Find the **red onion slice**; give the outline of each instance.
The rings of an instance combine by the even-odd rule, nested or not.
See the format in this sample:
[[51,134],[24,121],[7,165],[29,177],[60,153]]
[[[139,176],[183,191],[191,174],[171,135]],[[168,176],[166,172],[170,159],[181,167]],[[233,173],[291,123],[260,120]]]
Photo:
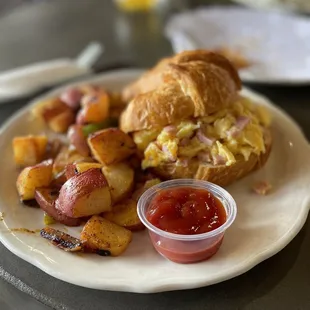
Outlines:
[[213,138],[208,137],[203,133],[201,129],[198,130],[196,135],[199,141],[207,145],[208,146],[212,146],[212,145],[215,141],[215,139]]
[[169,160],[174,161],[176,160],[176,156],[175,155],[174,157],[168,149],[166,145],[163,145],[162,147],[162,151],[167,155],[168,155]]
[[187,167],[189,162],[190,161],[186,158],[182,158],[178,160],[178,165],[183,167]]
[[171,125],[164,127],[164,130],[168,133],[176,133],[177,129],[176,126],[172,125]]
[[186,146],[190,143],[190,139],[188,138],[184,138],[180,140],[179,145],[182,146]]
[[209,152],[199,152],[197,156],[200,161],[205,162],[210,162],[211,160],[211,156]]
[[226,132],[227,136],[229,137],[236,138],[240,135],[241,131],[241,130],[234,126],[235,127],[233,127]]
[[215,165],[221,165],[226,163],[226,161],[224,157],[220,155],[216,155],[214,156],[213,157],[213,161]]
[[241,129],[239,130],[243,130],[250,121],[250,118],[245,116],[239,116],[236,121],[236,128]]

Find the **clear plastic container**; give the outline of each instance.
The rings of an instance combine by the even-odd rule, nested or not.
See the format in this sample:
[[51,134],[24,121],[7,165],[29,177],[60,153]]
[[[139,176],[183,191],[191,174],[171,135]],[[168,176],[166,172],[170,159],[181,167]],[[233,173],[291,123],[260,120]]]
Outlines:
[[[234,222],[237,212],[236,204],[232,196],[225,190],[219,186],[209,182],[205,181],[190,179],[178,179],[160,183],[147,190],[140,198],[138,202],[138,215],[143,224],[147,227],[153,245],[158,252],[160,254],[166,258],[177,263],[192,263],[208,259],[216,253],[220,247],[226,230]],[[207,190],[220,200],[226,212],[226,222],[222,225],[214,230],[202,234],[188,235],[184,235],[176,234],[164,231],[151,224],[147,219],[146,214],[150,203],[154,196],[161,190],[171,188],[179,188],[182,187],[187,187]]]

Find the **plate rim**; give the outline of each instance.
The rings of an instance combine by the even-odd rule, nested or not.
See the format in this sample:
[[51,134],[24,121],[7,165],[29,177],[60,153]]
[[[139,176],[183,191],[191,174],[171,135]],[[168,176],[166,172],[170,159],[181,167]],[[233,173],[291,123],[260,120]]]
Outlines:
[[[38,268],[49,275],[66,282],[80,286],[94,289],[114,291],[119,291],[141,293],[152,293],[176,290],[190,289],[207,286],[228,280],[238,276],[246,272],[263,261],[271,257],[280,251],[289,244],[302,228],[306,222],[310,207],[310,197],[305,197],[302,204],[300,212],[294,224],[284,235],[265,250],[259,253],[250,259],[247,264],[243,262],[234,266],[234,271],[223,275],[215,280],[207,280],[199,279],[189,284],[179,283],[165,283],[165,281],[159,281],[146,286],[142,286],[137,283],[132,282],[126,283],[111,283],[108,288],[94,282],[93,284],[89,281],[84,284],[66,274],[60,274],[51,268],[43,262],[20,249],[15,244],[10,241],[10,237],[6,238],[6,233],[0,233],[0,242],[11,252],[15,255]],[[128,69],[123,70],[117,70],[101,74],[91,78],[72,83],[66,84],[32,100],[22,108],[16,112],[4,122],[0,130],[0,144],[3,135],[8,128],[13,125],[15,121],[25,113],[27,113],[30,107],[43,98],[51,96],[70,86],[86,83],[96,83],[104,78],[108,79],[112,77],[117,78],[118,75],[128,74],[130,76],[141,74],[144,70]],[[302,136],[305,147],[309,147],[309,155],[310,151],[309,143],[300,127],[288,114],[278,107],[267,98],[251,90],[245,89],[245,92],[250,94],[263,101],[272,104],[271,108],[275,110],[288,120],[296,131]],[[8,237],[12,234],[7,234]]]

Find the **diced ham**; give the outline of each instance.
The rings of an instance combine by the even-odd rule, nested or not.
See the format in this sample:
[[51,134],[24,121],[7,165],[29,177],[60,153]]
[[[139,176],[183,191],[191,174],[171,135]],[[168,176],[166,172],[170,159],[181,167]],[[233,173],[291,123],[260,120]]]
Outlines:
[[255,183],[253,187],[252,188],[254,192],[260,195],[267,195],[270,191],[272,188],[271,184],[266,181],[260,181],[256,183]]
[[208,137],[203,133],[201,129],[198,130],[196,135],[199,141],[207,145],[208,146],[212,146],[212,145],[215,141],[215,139],[213,138]]

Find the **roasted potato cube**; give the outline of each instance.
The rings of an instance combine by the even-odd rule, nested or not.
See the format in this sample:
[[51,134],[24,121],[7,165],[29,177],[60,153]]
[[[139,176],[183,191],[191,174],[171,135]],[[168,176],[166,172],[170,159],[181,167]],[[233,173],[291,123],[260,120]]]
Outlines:
[[60,190],[58,199],[56,201],[55,205],[56,209],[69,217],[76,218],[84,217],[102,213],[103,212],[111,211],[111,195],[107,180],[100,169],[91,169],[74,176],[67,180]]
[[123,163],[119,163],[107,166],[102,166],[102,171],[106,178],[110,187],[112,199],[113,203],[117,202],[121,200],[127,196],[131,191],[133,187],[134,181],[134,170],[127,163],[121,162]]
[[59,133],[63,133],[67,132],[68,128],[73,124],[75,120],[75,116],[73,111],[68,108],[68,110],[61,113],[54,117],[50,120],[48,122],[49,127],[55,132]]
[[35,116],[40,118],[44,120],[47,124],[53,131],[62,133],[67,131],[68,127],[73,123],[75,119],[74,112],[63,102],[58,98],[52,98],[42,102],[33,108],[32,112]]
[[35,165],[43,160],[46,153],[47,145],[48,141],[47,137],[43,135],[36,136],[28,135],[30,136],[16,137],[14,138],[12,143],[13,147],[14,157],[16,164],[23,167]]
[[109,115],[109,110],[110,102],[109,97],[107,93],[103,91],[98,91],[98,92],[86,95],[82,99],[82,108],[79,112],[77,118],[77,123],[81,125],[91,123],[99,123],[105,120]]
[[88,137],[88,143],[90,147],[92,153],[95,159],[101,163],[108,165],[119,162],[125,159],[134,153],[136,149],[135,144],[130,136],[126,134],[122,131],[116,128],[109,128],[96,132]]
[[84,245],[94,250],[102,250],[109,251],[112,256],[117,256],[121,254],[125,251],[132,239],[132,232],[103,218],[99,216],[92,216],[85,225],[83,229],[81,234],[80,239],[85,242]]
[[86,158],[84,157],[79,153],[75,150],[70,150],[67,146],[63,146],[55,159],[53,167],[53,172],[54,176],[55,176],[65,170],[66,165],[71,164],[69,163],[79,162],[85,160],[91,160],[90,158]]
[[77,173],[81,173],[88,170],[93,168],[97,168],[101,169],[102,168],[102,164],[98,163],[92,163],[84,162],[80,162],[82,163],[77,163],[75,164],[75,168],[77,172]]
[[126,228],[132,231],[135,231],[144,229],[144,226],[140,220],[137,213],[137,203],[135,200],[131,199],[127,199],[118,204],[114,206],[113,207],[111,212],[103,213],[103,217],[112,222],[118,225]]
[[16,184],[19,196],[20,196],[21,200],[29,200],[35,198],[35,192],[36,188],[49,186],[52,180],[52,170],[53,164],[52,160],[48,160],[36,165],[24,168],[17,178]]
[[36,105],[32,110],[32,114],[37,117],[42,119],[46,122],[48,123],[51,119],[69,109],[66,105],[66,104],[62,102],[59,98],[51,98],[46,100],[45,100]]
[[103,164],[91,162],[81,162],[79,163],[71,163],[65,166],[65,172],[67,179],[68,179],[78,174],[86,171],[90,169],[97,168],[101,169]]

